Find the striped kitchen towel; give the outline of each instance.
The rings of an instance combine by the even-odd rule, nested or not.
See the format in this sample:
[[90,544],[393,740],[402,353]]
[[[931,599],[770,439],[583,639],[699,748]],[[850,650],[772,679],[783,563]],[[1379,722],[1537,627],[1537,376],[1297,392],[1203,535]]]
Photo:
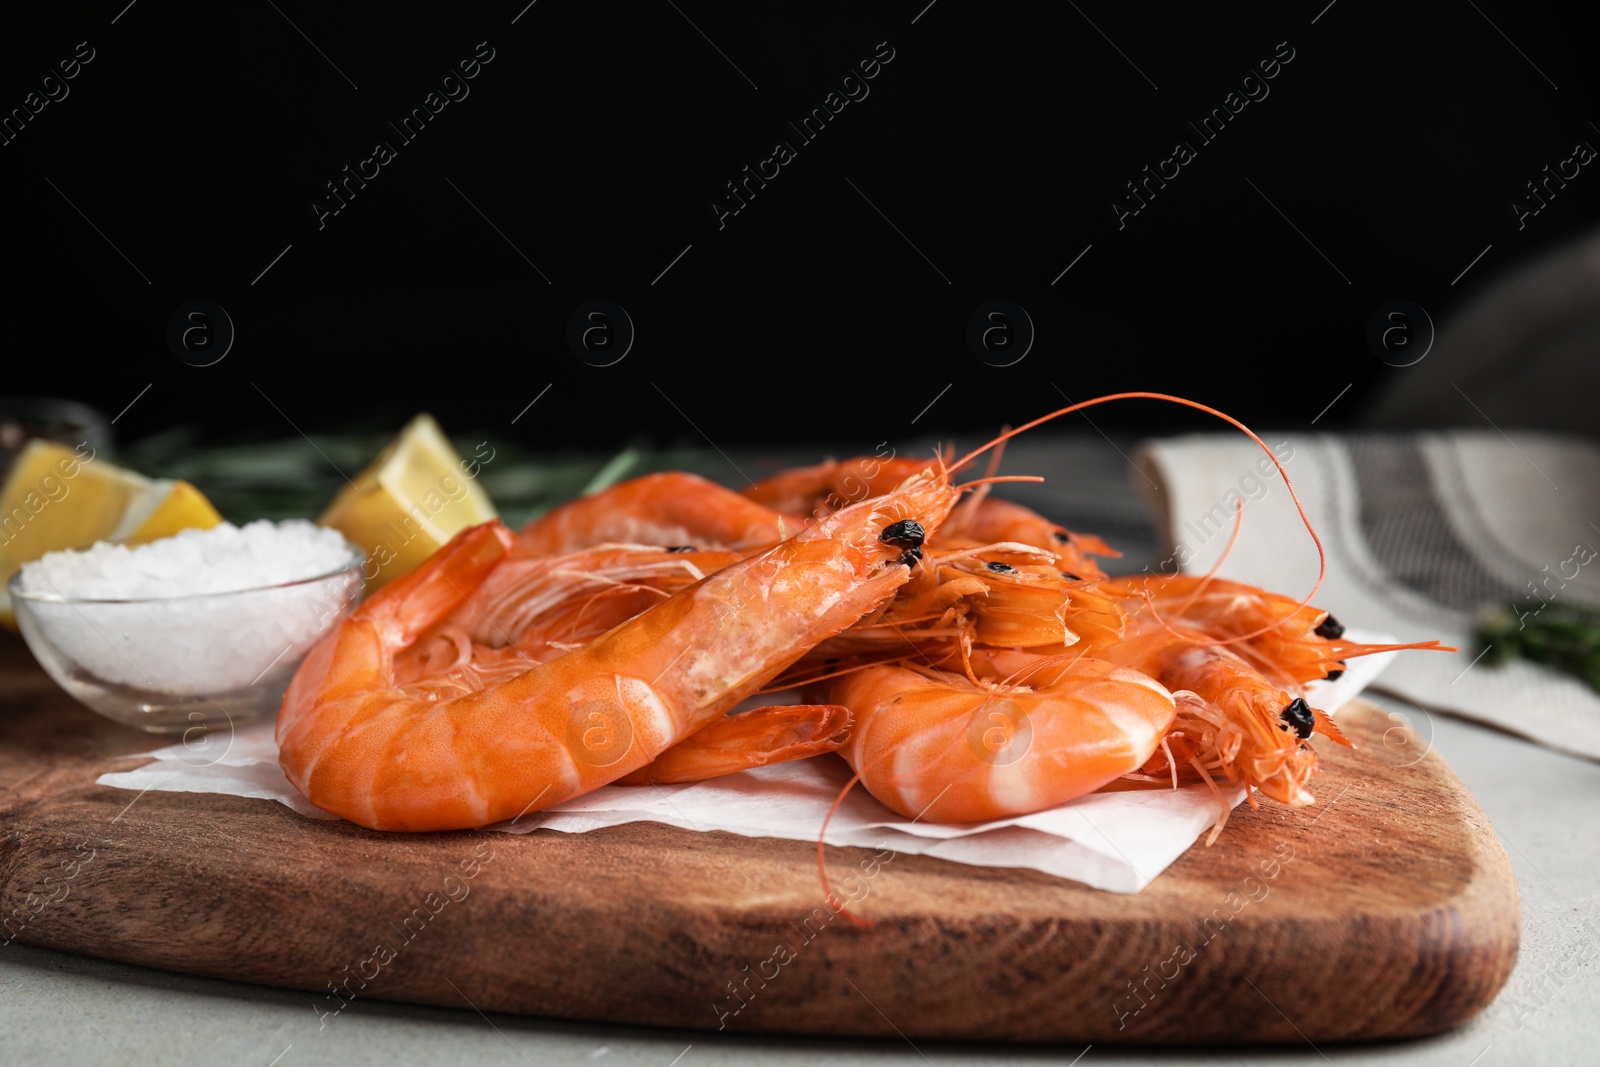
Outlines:
[[[1438,638],[1461,652],[1405,652],[1373,685],[1423,707],[1458,714],[1569,752],[1600,760],[1600,695],[1583,682],[1540,665],[1517,661],[1493,667],[1481,661],[1471,631],[1478,611],[1519,601],[1600,605],[1600,449],[1587,441],[1539,434],[1462,431],[1403,435],[1266,435],[1327,550],[1327,578],[1313,601],[1349,625],[1391,633],[1403,642]],[[1317,577],[1317,553],[1275,468],[1262,450],[1243,437],[1206,434],[1149,441],[1136,452],[1134,481],[1151,496],[1165,544],[1153,569],[1205,572],[1222,556],[1233,528],[1236,502],[1244,501],[1241,532],[1220,574],[1302,597]]]

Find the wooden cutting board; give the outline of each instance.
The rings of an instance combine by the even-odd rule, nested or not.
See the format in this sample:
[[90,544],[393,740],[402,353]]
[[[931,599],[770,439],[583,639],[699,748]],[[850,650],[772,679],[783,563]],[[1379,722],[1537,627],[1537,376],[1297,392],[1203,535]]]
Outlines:
[[344,1005],[366,998],[577,1019],[740,1031],[1047,1042],[1297,1042],[1413,1036],[1444,1030],[1477,1014],[1509,978],[1522,924],[1513,872],[1484,815],[1446,764],[1380,712],[1359,705],[1340,714],[1343,728],[1368,744],[1356,754],[1324,744],[1316,807],[1239,809],[1214,847],[1197,844],[1138,896],[1113,895],[1029,870],[977,868],[926,857],[830,848],[834,878],[856,870],[854,910],[874,925],[860,930],[824,906],[812,847],[801,842],[689,832],[644,822],[582,835],[463,832],[395,836],[297,816],[275,802],[205,794],[135,793],[94,785],[99,773],[138,765],[126,757],[164,742],[84,711],[42,675],[17,639],[0,634],[0,937],[123,962],[296,989],[329,1026]]

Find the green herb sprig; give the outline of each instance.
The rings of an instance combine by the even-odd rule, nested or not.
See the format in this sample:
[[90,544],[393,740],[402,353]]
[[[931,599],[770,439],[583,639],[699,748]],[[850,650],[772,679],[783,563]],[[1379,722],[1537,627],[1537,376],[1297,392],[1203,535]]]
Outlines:
[[1540,663],[1573,675],[1600,692],[1600,608],[1587,605],[1535,600],[1516,603],[1484,612],[1477,620],[1474,634],[1484,663],[1492,665],[1518,659]]
[[[151,477],[182,478],[197,486],[229,522],[242,523],[257,519],[316,518],[351,477],[366,467],[392,437],[391,433],[320,434],[252,443],[217,445],[204,443],[197,428],[179,427],[124,447],[121,461]],[[494,456],[481,464],[478,478],[507,524],[516,527],[556,505],[630,477],[659,470],[688,470],[708,474],[726,467],[714,451],[688,448],[662,449],[629,446],[618,453],[550,453],[503,440],[461,437],[452,442],[462,457]]]

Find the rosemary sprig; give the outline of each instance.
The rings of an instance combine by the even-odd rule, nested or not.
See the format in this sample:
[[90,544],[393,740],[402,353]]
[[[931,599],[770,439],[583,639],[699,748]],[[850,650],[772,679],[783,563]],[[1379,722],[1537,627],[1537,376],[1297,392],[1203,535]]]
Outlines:
[[1600,607],[1579,604],[1549,603],[1535,599],[1490,610],[1479,616],[1474,632],[1485,663],[1494,664],[1520,658],[1544,664],[1580,678],[1593,688],[1600,692]]

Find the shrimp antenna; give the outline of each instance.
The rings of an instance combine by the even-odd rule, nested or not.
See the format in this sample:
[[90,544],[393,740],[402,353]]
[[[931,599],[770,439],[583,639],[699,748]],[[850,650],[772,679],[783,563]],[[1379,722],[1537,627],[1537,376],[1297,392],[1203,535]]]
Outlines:
[[[1234,523],[1229,539],[1218,559],[1205,574],[1178,610],[1177,614],[1181,616],[1188,610],[1215,578],[1235,546],[1242,527],[1244,500],[1241,496],[1236,501]],[[1201,639],[1194,635],[1181,633],[1159,611],[1150,592],[1145,588],[1143,595],[1147,609],[1167,632],[1189,643],[1207,643],[1223,645],[1232,643],[1241,639],[1235,638],[1224,640]],[[1289,616],[1282,616],[1279,622],[1287,621]],[[1265,631],[1259,630],[1253,636]]]
[[1217,560],[1205,574],[1180,609],[1179,615],[1187,611],[1216,577],[1224,563],[1235,547],[1242,528],[1244,501],[1243,496],[1236,499],[1234,523],[1228,540]]
[[[998,473],[1000,467],[1007,442],[1003,439],[995,447],[986,470],[986,476],[991,477]],[[1004,425],[1000,428],[1003,435],[1012,428],[1008,425]]]
[[1038,672],[1066,660],[1068,668],[1087,656],[1087,651],[1068,650],[1043,657],[1014,671],[999,682],[1003,686],[1016,686],[1025,684]]
[[[1214,416],[1242,432],[1264,451],[1282,478],[1301,521],[1313,541],[1319,557],[1318,575],[1311,589],[1299,603],[1295,611],[1308,606],[1325,580],[1327,567],[1326,552],[1284,467],[1270,447],[1250,428],[1235,418],[1215,408],[1200,402],[1169,394],[1141,391],[1110,394],[1071,404],[1001,433],[984,445],[962,457],[949,467],[949,473],[954,473],[990,449],[1023,432],[1065,415],[1109,402],[1130,399],[1150,399],[1174,403]],[[1250,633],[1229,639],[1230,643],[1258,636],[1280,626],[1296,612],[1292,612],[1283,619]]]
[[[849,910],[848,905],[832,892],[828,878],[825,859],[825,838],[827,827],[847,796],[860,781],[869,766],[856,771],[836,796],[825,817],[819,832],[817,844],[817,859],[818,871],[826,903],[853,925],[859,928],[869,928],[874,924],[869,920],[859,917]],[[891,748],[872,763],[879,762],[895,751]]]
[[964,490],[992,484],[1017,482],[1040,483],[1045,482],[1045,477],[1034,475],[1004,475],[1002,476],[988,476],[961,484],[957,487]]
[[[958,511],[963,514],[973,514],[990,492],[985,487],[998,473],[1005,449],[1006,442],[1002,441],[991,452],[984,479],[974,481],[960,487],[962,491],[968,493],[952,513],[952,519]],[[1002,433],[1010,429],[1008,424],[1002,426]]]
[[846,905],[831,890],[826,867],[825,854],[825,836],[828,825],[848,794],[861,779],[861,772],[855,772],[833,801],[823,821],[817,841],[817,861],[819,877],[827,905],[833,908],[837,902],[837,912],[853,924],[862,928],[870,927],[872,923],[851,913]]

